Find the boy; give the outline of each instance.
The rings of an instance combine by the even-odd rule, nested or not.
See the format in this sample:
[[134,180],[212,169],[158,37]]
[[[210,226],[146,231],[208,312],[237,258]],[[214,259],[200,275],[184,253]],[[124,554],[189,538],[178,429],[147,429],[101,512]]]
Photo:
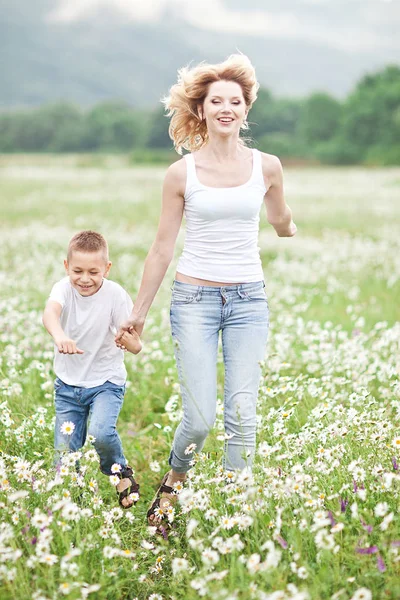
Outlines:
[[103,236],[93,231],[83,231],[73,236],[69,244],[67,258],[64,263],[67,276],[53,286],[43,314],[43,324],[54,340],[55,346],[54,370],[57,377],[55,384],[55,405],[56,409],[55,446],[58,456],[62,450],[76,451],[85,444],[88,420],[90,415],[89,434],[95,438],[94,445],[100,457],[100,470],[107,475],[116,475],[120,480],[117,486],[120,506],[130,508],[139,498],[139,486],[133,477],[133,472],[124,456],[120,439],[116,429],[116,423],[123,401],[127,373],[124,364],[124,349],[136,354],[143,348],[139,336],[135,331],[125,334],[117,346],[114,338],[119,325],[130,316],[133,304],[127,292],[118,284],[106,279],[112,264],[109,260],[107,243]]

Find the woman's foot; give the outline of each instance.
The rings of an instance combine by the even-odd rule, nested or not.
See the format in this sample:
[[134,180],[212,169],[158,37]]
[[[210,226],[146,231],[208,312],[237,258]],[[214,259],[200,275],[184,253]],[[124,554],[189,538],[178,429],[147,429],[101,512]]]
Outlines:
[[161,524],[164,517],[168,517],[168,513],[171,508],[173,508],[177,501],[177,497],[179,493],[180,484],[184,482],[186,478],[186,473],[178,473],[171,469],[164,477],[158,489],[150,507],[147,513],[147,516],[149,525],[157,527]]

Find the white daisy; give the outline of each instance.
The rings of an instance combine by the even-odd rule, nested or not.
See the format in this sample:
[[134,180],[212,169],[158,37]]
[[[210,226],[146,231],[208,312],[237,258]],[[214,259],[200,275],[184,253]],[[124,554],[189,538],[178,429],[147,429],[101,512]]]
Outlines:
[[64,435],[72,435],[73,432],[75,428],[75,424],[74,423],[70,421],[66,421],[61,425],[60,430]]

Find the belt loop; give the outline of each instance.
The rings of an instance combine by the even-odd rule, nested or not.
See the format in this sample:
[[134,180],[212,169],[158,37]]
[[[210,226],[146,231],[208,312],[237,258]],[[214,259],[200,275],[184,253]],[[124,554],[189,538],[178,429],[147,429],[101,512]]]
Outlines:
[[243,291],[243,284],[239,284],[237,288],[237,292],[239,296],[239,297],[243,299],[246,298],[246,293],[247,292]]
[[198,286],[197,288],[196,295],[196,300],[198,303],[201,299],[202,295],[202,286]]

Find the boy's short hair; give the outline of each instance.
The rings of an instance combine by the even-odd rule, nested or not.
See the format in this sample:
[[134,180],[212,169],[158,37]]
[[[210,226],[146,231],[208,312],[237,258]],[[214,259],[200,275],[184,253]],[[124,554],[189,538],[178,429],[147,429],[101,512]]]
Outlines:
[[76,233],[69,242],[67,254],[67,260],[70,260],[73,251],[90,252],[97,252],[102,251],[104,255],[105,261],[108,261],[108,245],[105,239],[101,234],[91,230],[86,230]]

